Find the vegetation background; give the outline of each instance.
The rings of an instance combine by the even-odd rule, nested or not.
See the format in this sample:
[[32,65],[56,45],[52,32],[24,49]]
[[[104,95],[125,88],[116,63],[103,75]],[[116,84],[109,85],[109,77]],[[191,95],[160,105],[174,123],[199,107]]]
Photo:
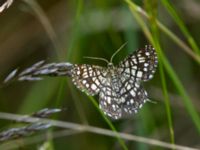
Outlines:
[[[200,91],[200,52],[199,48],[200,38],[200,30],[199,26],[200,22],[200,1],[194,0],[124,0],[42,0],[38,1],[32,0],[20,0],[14,1],[11,6],[0,14],[0,79],[1,83],[0,94],[0,112],[7,112],[17,114],[29,114],[44,108],[66,108],[66,111],[60,113],[54,118],[62,121],[94,126],[120,132],[147,138],[150,140],[140,142],[138,137],[134,140],[130,140],[103,135],[87,132],[73,132],[69,129],[55,128],[52,130],[36,133],[30,136],[0,144],[0,149],[11,149],[14,147],[20,149],[39,149],[46,146],[46,149],[93,149],[97,150],[126,149],[136,149],[140,150],[159,149],[167,149],[165,146],[153,143],[153,139],[171,144],[175,144],[200,149]],[[36,82],[16,82],[4,86],[3,81],[8,74],[16,68],[24,69],[41,60],[45,60],[48,62],[63,62],[95,64],[97,65],[106,66],[105,62],[83,59],[84,56],[102,57],[108,59],[125,41],[127,43],[126,47],[115,57],[114,62],[116,64],[125,57],[137,49],[141,48],[150,43],[154,45],[159,55],[159,67],[153,79],[144,85],[150,96],[151,100],[156,101],[156,104],[150,103],[146,103],[139,113],[128,118],[116,121],[106,120],[105,118],[94,105],[95,100],[81,92],[72,84],[71,80],[64,77],[49,78]],[[12,121],[0,120],[0,127],[1,131],[5,130],[15,125]],[[39,141],[36,136],[45,136]],[[54,136],[55,133],[59,133],[63,131],[63,134]],[[94,97],[97,103],[99,97]],[[0,1],[1,6],[4,1]]]

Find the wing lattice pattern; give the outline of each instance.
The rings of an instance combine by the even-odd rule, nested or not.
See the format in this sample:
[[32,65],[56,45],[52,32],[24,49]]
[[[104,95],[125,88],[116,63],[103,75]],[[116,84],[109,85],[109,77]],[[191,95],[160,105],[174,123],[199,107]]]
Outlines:
[[128,78],[130,77],[134,79],[135,80],[143,81],[147,81],[153,78],[154,73],[155,73],[158,62],[156,52],[154,48],[150,45],[148,45],[144,48],[146,49],[140,49],[138,50],[134,53],[128,56],[125,60],[120,63],[118,69],[119,69],[119,73]]
[[99,95],[99,107],[105,114],[114,119],[118,119],[124,116],[136,113],[143,105],[148,99],[147,93],[144,89],[141,84],[142,81],[147,81],[153,78],[154,73],[155,73],[158,62],[156,52],[152,46],[148,45],[144,49],[140,49],[126,58],[116,67],[110,63],[107,68],[105,68],[98,66],[84,64],[82,65],[74,65],[72,71],[72,75],[73,83],[80,89],[90,95]]
[[98,94],[100,90],[102,87],[102,81],[103,75],[102,71],[105,69],[99,66],[97,66],[84,64],[82,65],[74,65],[74,69],[72,71],[72,80],[75,85],[82,91],[87,93],[89,95],[94,95]]

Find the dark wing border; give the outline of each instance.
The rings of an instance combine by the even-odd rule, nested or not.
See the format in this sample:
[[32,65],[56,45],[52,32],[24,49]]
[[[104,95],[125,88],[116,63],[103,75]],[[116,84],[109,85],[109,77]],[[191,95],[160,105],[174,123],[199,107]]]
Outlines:
[[150,45],[146,45],[144,49],[140,49],[130,55],[121,62],[120,63],[118,66],[118,72],[123,75],[128,78],[130,77],[135,79],[133,80],[138,80],[147,81],[151,79],[152,79],[157,67],[158,62],[158,58],[155,49]]

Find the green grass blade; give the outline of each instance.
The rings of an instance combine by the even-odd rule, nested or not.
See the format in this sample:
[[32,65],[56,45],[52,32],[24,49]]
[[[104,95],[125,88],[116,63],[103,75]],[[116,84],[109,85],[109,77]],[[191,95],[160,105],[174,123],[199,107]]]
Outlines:
[[187,39],[188,42],[194,51],[198,54],[200,54],[200,50],[198,46],[188,30],[183,21],[177,13],[173,6],[170,2],[169,0],[161,0],[161,1],[163,5],[167,10],[170,14],[172,18],[173,18],[175,22],[179,27],[184,35]]
[[[76,15],[74,23],[74,28],[73,28],[71,41],[69,45],[70,45],[68,49],[67,56],[67,60],[70,60],[74,58],[73,53],[73,45],[75,41],[76,39],[77,41],[78,36],[79,26],[79,22],[81,14],[83,7],[83,2],[82,0],[78,0],[78,2],[76,10]],[[99,108],[98,104],[97,103],[94,99],[93,97],[89,97],[89,98],[92,102],[97,110],[99,111],[106,122],[113,131],[116,132],[116,138],[118,139],[119,143],[124,150],[128,150],[128,149],[125,144],[123,140],[122,140],[118,134],[118,133],[111,121],[103,114]],[[73,91],[72,87],[71,89],[70,87],[70,91]]]
[[166,70],[167,71],[177,90],[182,97],[184,99],[182,99],[186,108],[194,123],[195,124],[198,131],[200,134],[200,118],[198,113],[195,108],[195,107],[192,102],[191,98],[190,98],[181,82],[171,66],[167,59],[164,55],[165,54],[161,53],[162,59],[164,60],[162,60]]
[[[167,27],[157,20],[157,22],[159,29],[165,33],[168,37],[172,39],[172,41],[181,47],[180,51],[181,50],[182,50],[195,60],[199,65],[200,63],[200,56],[195,54],[190,47],[187,46],[183,41],[167,28]],[[135,18],[141,18],[141,16],[140,15],[144,16],[145,18],[150,19],[149,15],[140,7],[134,3],[130,0],[125,0],[125,2],[129,5],[130,9],[135,17]],[[148,39],[150,39],[151,42],[152,40],[148,32],[146,31],[145,31],[146,29],[144,28],[144,31]],[[140,19],[139,20],[137,19],[139,24],[142,25],[140,22]],[[137,12],[137,13],[134,13],[134,11]],[[139,14],[137,14],[138,12]]]
[[197,55],[191,50],[193,49],[191,49],[178,37],[171,31],[165,26],[161,23],[162,22],[157,21],[158,26],[163,32],[164,33],[170,38],[171,38],[173,42],[180,46],[184,52],[185,52],[190,56],[192,57],[194,61],[196,61],[199,65],[200,63],[200,59],[199,55]]
[[159,68],[161,80],[163,92],[165,102],[167,117],[169,129],[171,142],[173,144],[175,144],[174,131],[172,118],[172,114],[170,106],[170,101],[167,89],[167,85],[166,83],[165,76],[163,68],[163,65],[160,60]]
[[[66,60],[69,61],[73,61],[73,59],[76,59],[79,55],[79,53],[76,53],[76,55],[74,55],[74,46],[75,44],[78,40],[81,33],[80,32],[80,17],[83,12],[83,0],[78,0],[77,2],[73,3],[73,4],[75,8],[75,14],[73,22],[73,26],[71,34],[69,40],[70,38],[68,45],[66,56]],[[83,109],[83,107],[81,107],[81,103],[78,96],[77,95],[76,91],[73,88],[71,83],[67,82],[68,90],[70,91],[71,95],[74,100],[74,105],[77,112],[80,118],[82,123],[84,124],[88,124],[88,122],[87,118]]]
[[161,48],[160,43],[159,30],[156,22],[158,14],[157,9],[157,1],[146,0],[145,3],[145,5],[149,14],[151,19],[150,20],[150,25],[155,46],[156,50],[158,51],[159,65],[159,69],[161,81],[163,94],[164,96],[166,111],[167,115],[167,119],[168,123],[170,136],[171,142],[173,144],[175,144],[174,137],[174,132],[172,118],[172,112],[171,112],[169,96],[168,94],[166,81],[165,78],[164,69],[163,71],[162,57],[160,56]]
[[[174,84],[177,90],[182,97],[183,102],[189,114],[199,133],[200,133],[200,118],[197,111],[196,110],[193,104],[191,99],[187,93],[181,82],[173,69],[165,56],[161,50],[160,52],[158,52],[162,62],[166,70]],[[128,7],[129,5],[131,11],[136,18],[136,19],[141,27],[143,31],[151,43],[153,43],[154,46],[156,46],[155,42],[148,28],[145,23],[141,18],[138,13],[138,9],[139,7],[129,0],[124,0],[128,3]]]
[[96,108],[100,113],[103,118],[109,126],[113,132],[114,131],[116,133],[116,137],[118,140],[120,144],[124,150],[128,150],[128,149],[124,141],[123,141],[118,133],[118,132],[112,123],[104,114],[99,108],[98,104],[93,97],[89,96],[89,98]]

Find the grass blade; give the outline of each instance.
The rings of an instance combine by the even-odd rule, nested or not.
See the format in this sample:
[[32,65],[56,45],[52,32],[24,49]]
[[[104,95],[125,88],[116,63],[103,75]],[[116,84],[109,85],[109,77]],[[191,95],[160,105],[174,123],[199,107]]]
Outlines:
[[[162,51],[159,51],[160,60],[161,60],[166,70],[174,84],[177,90],[182,97],[183,102],[189,114],[199,133],[200,133],[200,118],[197,111],[196,110],[193,104],[191,99],[187,93],[181,82],[173,69]],[[136,18],[136,19],[140,25],[143,31],[151,43],[153,43],[154,46],[156,46],[156,42],[154,41],[153,37],[150,32],[144,21],[141,18],[138,13],[138,9],[139,7],[129,0],[125,0],[128,4],[132,13]]]
[[100,113],[103,118],[109,126],[111,129],[116,135],[116,137],[120,144],[124,150],[128,150],[127,146],[126,145],[122,139],[119,135],[118,132],[112,123],[104,114],[99,108],[98,104],[93,97],[89,96],[89,98],[96,108]]
[[[156,21],[158,26],[160,30],[164,33],[170,38],[171,38],[173,42],[174,42],[182,48],[182,49],[179,50],[183,50],[185,52],[191,57],[199,64],[200,64],[200,57],[194,53],[190,47],[189,47],[179,38],[164,25],[160,22],[157,19]],[[125,1],[129,6],[135,17],[140,25],[143,26],[140,20],[141,16],[140,15],[144,16],[145,18],[150,19],[149,15],[140,7],[131,1],[129,0],[125,0]],[[149,38],[147,39],[151,39],[150,41],[152,41],[152,40],[149,34],[146,30],[145,32],[146,29],[144,28],[144,31],[146,35]],[[135,11],[136,13],[133,12]],[[138,18],[140,19],[137,19]]]
[[179,27],[182,32],[187,39],[188,42],[194,51],[199,55],[200,55],[200,50],[198,46],[188,30],[184,23],[180,17],[177,13],[173,6],[170,2],[169,0],[161,0],[161,1],[163,5],[167,10],[170,14],[172,18],[173,18],[175,22]]
[[160,55],[161,50],[160,41],[159,30],[156,22],[158,14],[157,9],[158,9],[157,5],[157,1],[146,0],[145,2],[145,6],[146,6],[148,12],[151,19],[150,20],[150,25],[155,46],[156,50],[158,51],[159,65],[159,69],[162,86],[162,89],[164,97],[166,110],[168,123],[170,136],[171,142],[173,144],[175,143],[174,138],[174,132],[172,120],[172,112],[171,112],[169,96],[168,94],[166,81],[164,71],[163,69],[162,58]]

